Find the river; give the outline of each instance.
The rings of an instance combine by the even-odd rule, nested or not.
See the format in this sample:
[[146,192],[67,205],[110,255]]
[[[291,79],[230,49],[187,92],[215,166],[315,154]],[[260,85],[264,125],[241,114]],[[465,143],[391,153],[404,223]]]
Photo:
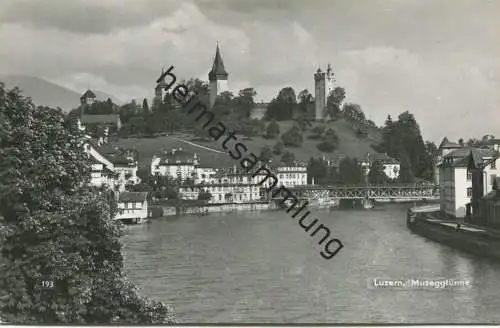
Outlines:
[[[320,256],[321,247],[285,211],[245,212],[157,219],[150,224],[126,227],[124,254],[127,274],[140,289],[143,295],[168,303],[174,308],[178,320],[183,323],[500,323],[500,283],[500,264],[472,256],[413,234],[406,227],[405,214],[406,206],[389,204],[376,209],[363,211],[333,211],[312,209],[314,216],[331,229],[334,235],[346,245],[332,260],[325,260]],[[406,290],[369,288],[367,281],[374,278],[401,279],[405,278],[426,279],[451,278],[472,280],[472,287],[466,289]]]

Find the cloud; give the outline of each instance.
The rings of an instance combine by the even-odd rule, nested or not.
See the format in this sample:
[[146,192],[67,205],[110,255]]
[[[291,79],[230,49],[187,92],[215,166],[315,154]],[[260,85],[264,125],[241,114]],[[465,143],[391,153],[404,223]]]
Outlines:
[[324,69],[330,62],[336,75],[338,85],[345,87],[349,101],[359,103],[376,123],[382,123],[389,112],[395,116],[405,110],[414,112],[426,136],[438,141],[444,135],[454,138],[482,135],[484,131],[500,134],[498,110],[500,83],[500,49],[497,45],[499,33],[496,17],[500,14],[500,1],[484,2],[481,7],[468,0],[454,0],[453,4],[444,0],[380,0],[338,1],[316,0],[312,3],[296,0],[251,1],[199,0],[77,0],[67,1],[3,0],[0,14],[0,74],[21,74],[43,77],[77,90],[90,88],[100,89],[124,100],[152,96],[154,83],[162,67],[174,66],[178,78],[200,77],[206,80],[214,57],[215,45],[219,40],[225,66],[229,73],[229,85],[236,92],[243,87],[254,87],[258,93],[257,99],[271,100],[284,86],[291,86],[298,92],[305,88],[314,91],[313,73],[320,66]]

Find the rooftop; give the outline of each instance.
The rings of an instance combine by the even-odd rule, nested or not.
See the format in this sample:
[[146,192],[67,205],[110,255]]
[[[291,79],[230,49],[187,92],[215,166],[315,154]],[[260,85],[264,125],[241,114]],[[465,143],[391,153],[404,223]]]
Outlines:
[[89,89],[80,97],[83,98],[96,98],[96,96],[94,92]]
[[100,123],[117,124],[118,120],[120,119],[118,114],[97,115],[92,115],[86,114],[88,115],[82,115],[81,118],[81,122],[84,124],[93,124]]
[[148,193],[146,192],[123,192],[119,194],[119,198],[118,201],[121,202],[142,202],[146,200],[147,198]]
[[213,64],[212,69],[209,73],[209,80],[214,80],[218,77],[222,77],[227,78],[228,74],[226,70],[225,69],[220,53],[218,44],[217,43],[216,53]]
[[439,147],[439,149],[454,149],[461,148],[463,147],[459,144],[454,142],[450,142],[447,138],[448,137],[444,137]]

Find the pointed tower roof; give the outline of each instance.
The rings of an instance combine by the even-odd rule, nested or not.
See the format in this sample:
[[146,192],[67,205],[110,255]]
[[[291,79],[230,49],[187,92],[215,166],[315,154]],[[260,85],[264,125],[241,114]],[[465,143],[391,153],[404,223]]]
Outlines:
[[212,69],[209,73],[209,80],[215,80],[219,78],[227,79],[228,75],[227,71],[225,70],[224,66],[220,52],[218,43],[217,42],[216,53],[213,64]]
[[94,92],[93,92],[89,89],[80,97],[83,98],[96,98],[96,96]]

